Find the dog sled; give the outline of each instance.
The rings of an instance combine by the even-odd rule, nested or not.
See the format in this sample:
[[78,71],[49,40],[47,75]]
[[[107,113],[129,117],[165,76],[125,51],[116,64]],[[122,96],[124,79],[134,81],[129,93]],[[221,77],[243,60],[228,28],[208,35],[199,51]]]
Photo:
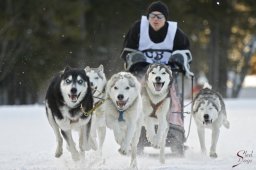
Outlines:
[[[160,49],[154,50],[152,49],[143,51],[139,51],[132,49],[125,48],[121,55],[122,58],[126,61],[124,66],[126,70],[134,74],[137,78],[142,79],[141,83],[143,84],[143,78],[149,65],[154,63],[158,63],[170,66],[178,88],[178,92],[180,96],[181,102],[181,116],[184,123],[184,114],[186,114],[184,111],[185,85],[185,77],[190,78],[191,80],[191,96],[193,96],[192,91],[194,74],[190,70],[190,65],[192,61],[192,56],[189,50],[178,50],[173,52],[169,50],[158,50]],[[141,152],[144,150],[144,147],[150,147],[151,145],[147,140],[146,135],[146,131],[143,126],[140,139],[138,146],[138,151]],[[182,143],[182,147],[186,139],[184,130],[180,129],[177,127],[176,131],[181,131],[178,141]],[[166,140],[166,147],[171,147],[173,139],[171,139],[173,134],[169,134],[169,131]],[[185,151],[183,146],[181,155]],[[157,125],[155,129],[157,132]]]

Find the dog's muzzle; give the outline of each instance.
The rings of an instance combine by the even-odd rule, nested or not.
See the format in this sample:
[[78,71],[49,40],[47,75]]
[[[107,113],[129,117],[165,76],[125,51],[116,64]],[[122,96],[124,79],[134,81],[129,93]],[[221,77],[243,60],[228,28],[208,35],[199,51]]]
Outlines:
[[128,101],[128,99],[126,100],[117,100],[116,103],[117,107],[118,105],[118,109],[123,109],[124,108]]
[[77,89],[72,88],[71,90],[71,94],[68,95],[72,102],[75,103],[78,99],[81,93],[80,92],[77,96],[76,92],[77,94]]
[[205,113],[204,118],[203,124],[207,125],[208,124],[212,124],[212,118],[211,120],[208,114],[206,114]]

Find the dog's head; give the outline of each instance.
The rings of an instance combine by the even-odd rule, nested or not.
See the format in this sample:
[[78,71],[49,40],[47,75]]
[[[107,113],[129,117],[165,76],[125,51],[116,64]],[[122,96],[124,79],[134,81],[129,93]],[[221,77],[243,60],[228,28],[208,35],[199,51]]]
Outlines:
[[114,74],[108,82],[107,85],[107,97],[108,97],[112,100],[114,104],[117,108],[119,110],[126,110],[128,107],[132,105],[134,101],[140,94],[140,84],[136,78],[131,73],[125,72],[119,72],[121,73]]
[[145,78],[147,86],[151,91],[153,94],[158,95],[166,92],[169,88],[171,84],[173,79],[172,74],[171,68],[165,65],[159,64],[151,64],[147,70]]
[[61,75],[60,90],[62,95],[65,103],[71,108],[76,107],[84,98],[89,91],[91,93],[89,81],[89,79],[86,75],[85,71],[82,69],[76,69],[68,67],[66,67],[64,71],[62,71],[60,77]]
[[204,125],[209,125],[215,122],[218,118],[219,114],[221,110],[221,106],[220,101],[218,98],[214,98],[207,96],[206,97],[202,97],[197,99],[194,103],[193,108],[194,117],[200,122]]
[[101,65],[97,68],[92,68],[88,66],[85,69],[85,71],[88,77],[89,77],[90,83],[92,90],[93,94],[97,95],[98,94],[102,93],[105,87],[107,81],[106,78],[104,71],[104,69],[103,65]]

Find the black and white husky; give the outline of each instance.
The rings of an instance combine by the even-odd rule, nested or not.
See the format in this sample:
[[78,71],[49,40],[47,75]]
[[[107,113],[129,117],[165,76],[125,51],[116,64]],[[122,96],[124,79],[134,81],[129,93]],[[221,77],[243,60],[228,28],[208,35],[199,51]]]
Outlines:
[[[165,65],[159,64],[151,64],[147,70],[145,77],[145,87],[142,92],[143,107],[144,117],[144,124],[146,131],[146,136],[149,142],[154,146],[160,149],[160,162],[163,163],[165,162],[165,153],[164,155],[165,148],[165,144],[169,126],[168,127],[167,117],[169,114],[171,106],[170,88],[173,80],[171,68]],[[156,133],[155,129],[155,125],[158,125],[158,129]]]
[[[107,81],[104,71],[104,69],[103,65],[98,66],[100,67],[94,68],[87,66],[85,69],[87,76],[89,77],[93,95],[94,101],[94,114],[92,115],[92,119],[90,135],[89,141],[92,148],[96,150],[98,149],[100,155],[102,156],[102,148],[106,133],[106,124],[105,115],[102,103],[104,102],[105,98],[105,88]],[[97,141],[98,138],[98,143]]]
[[55,153],[55,157],[60,157],[63,152],[63,138],[66,140],[68,149],[71,153],[73,160],[79,160],[80,156],[75,146],[75,143],[72,137],[72,130],[79,130],[79,145],[82,156],[84,155],[84,152],[87,148],[88,133],[90,126],[91,114],[85,114],[93,108],[93,100],[90,85],[89,79],[83,69],[76,69],[67,67],[64,71],[62,71],[55,76],[51,82],[46,95],[46,111],[49,122],[54,131],[56,137],[57,143],[57,148]]
[[220,94],[211,89],[211,86],[207,83],[206,82],[203,88],[197,95],[193,103],[193,108],[192,110],[194,119],[196,123],[199,139],[200,144],[202,152],[204,153],[206,152],[205,141],[205,128],[208,128],[212,130],[212,136],[210,152],[210,157],[214,157],[215,158],[217,157],[216,148],[219,136],[220,128],[223,124],[225,128],[229,128],[230,125],[227,119],[226,111],[224,102]]

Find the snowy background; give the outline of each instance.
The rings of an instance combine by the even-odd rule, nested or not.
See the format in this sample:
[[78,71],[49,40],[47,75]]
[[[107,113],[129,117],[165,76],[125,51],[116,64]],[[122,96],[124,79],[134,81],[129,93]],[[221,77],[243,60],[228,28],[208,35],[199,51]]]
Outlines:
[[[0,170],[8,170],[12,169],[21,170],[49,170],[88,169],[128,169],[130,161],[130,156],[122,156],[117,152],[118,146],[114,140],[112,131],[107,130],[107,136],[103,148],[103,153],[104,161],[99,161],[97,154],[93,151],[87,152],[84,160],[76,162],[72,161],[70,153],[65,148],[62,157],[58,159],[54,157],[56,144],[53,132],[47,121],[45,110],[43,105],[34,105],[30,106],[0,106]],[[169,169],[182,170],[204,170],[208,169],[215,170],[226,170],[230,169],[239,170],[256,170],[256,99],[248,99],[225,100],[229,120],[232,127],[228,130],[222,127],[218,144],[217,151],[219,157],[216,159],[212,159],[207,156],[201,155],[195,124],[192,120],[191,133],[186,143],[189,147],[184,158],[175,158],[168,156],[170,149],[166,149],[167,155],[165,164],[160,164],[158,158],[157,151],[151,148],[146,148],[146,155],[138,157],[139,169],[158,169],[165,170]],[[244,157],[243,162],[234,168],[232,166],[241,162],[236,154],[241,150],[245,150],[249,153],[253,152],[252,157]],[[210,131],[207,130],[206,141],[208,150],[210,146]],[[187,115],[185,121],[185,128],[187,133],[190,115]]]

